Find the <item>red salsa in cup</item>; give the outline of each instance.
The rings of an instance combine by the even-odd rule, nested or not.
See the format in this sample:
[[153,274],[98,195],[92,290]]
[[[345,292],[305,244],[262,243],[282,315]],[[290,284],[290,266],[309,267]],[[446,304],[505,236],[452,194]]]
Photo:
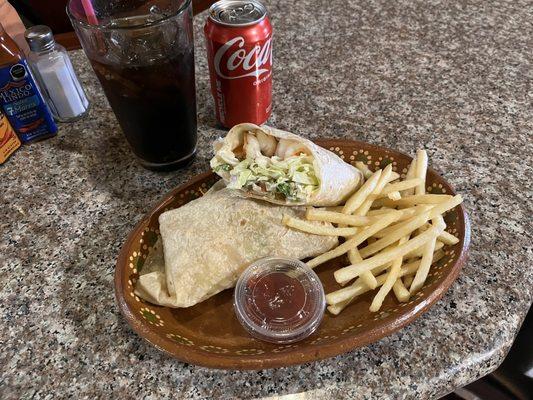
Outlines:
[[234,297],[234,305],[236,314],[243,327],[254,337],[271,342],[282,343],[288,343],[303,339],[315,331],[322,319],[325,306],[325,297],[321,282],[314,272],[303,263],[298,260],[271,257],[259,260],[252,264],[241,276],[236,287]]

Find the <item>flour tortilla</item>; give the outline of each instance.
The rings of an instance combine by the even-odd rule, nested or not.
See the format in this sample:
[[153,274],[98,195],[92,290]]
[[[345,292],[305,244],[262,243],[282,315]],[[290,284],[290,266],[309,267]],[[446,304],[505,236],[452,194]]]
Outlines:
[[[297,231],[283,225],[281,221],[284,214],[295,217],[303,218],[305,210],[301,207],[279,206],[251,199],[244,198],[231,189],[212,190],[202,197],[176,209],[165,212],[159,216],[161,239],[156,244],[146,261],[135,288],[135,293],[142,298],[154,304],[171,307],[190,307],[208,298],[225,289],[233,287],[243,270],[253,262],[263,257],[272,256],[290,257],[300,259],[316,256],[330,250],[338,244],[337,237],[319,236]],[[327,223],[315,222],[319,224],[332,225]]]

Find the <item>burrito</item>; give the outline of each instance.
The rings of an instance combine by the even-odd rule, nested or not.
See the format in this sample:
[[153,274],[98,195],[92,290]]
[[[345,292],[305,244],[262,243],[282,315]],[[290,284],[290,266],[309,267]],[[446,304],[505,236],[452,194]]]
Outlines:
[[[223,184],[201,197],[179,208],[162,213],[159,218],[160,238],[148,256],[136,284],[135,293],[142,298],[154,304],[171,307],[190,307],[208,298],[225,289],[233,287],[243,270],[253,262],[261,258],[269,256],[289,257],[301,259],[318,255],[330,250],[338,244],[337,238],[330,236],[320,236],[294,230],[282,224],[283,214],[302,218],[305,211],[302,207],[279,206],[251,199],[244,198],[233,190],[225,188]],[[314,222],[318,224],[332,225],[328,223]]]
[[260,127],[249,123],[244,123],[235,126],[229,131],[226,137],[215,142],[214,146],[215,154],[210,163],[214,172],[223,178],[228,188],[238,190],[250,197],[261,199],[278,204],[293,205],[334,206],[341,203],[362,184],[363,177],[360,171],[329,151],[302,137],[264,125]]

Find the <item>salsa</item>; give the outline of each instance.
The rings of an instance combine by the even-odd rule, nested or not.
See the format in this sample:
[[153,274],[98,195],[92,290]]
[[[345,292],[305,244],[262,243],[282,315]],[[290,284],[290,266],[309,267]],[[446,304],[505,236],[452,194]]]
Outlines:
[[296,259],[280,257],[268,257],[258,260],[249,266],[241,275],[237,283],[234,294],[234,306],[237,318],[245,329],[253,336],[259,339],[276,343],[291,343],[305,338],[314,332],[318,327],[323,317],[325,306],[325,297],[322,285],[317,275],[304,263]]
[[265,323],[278,322],[294,318],[304,318],[307,313],[305,309],[306,301],[306,293],[301,281],[282,272],[273,272],[274,273],[261,277],[253,287],[250,305],[260,315],[264,316]]

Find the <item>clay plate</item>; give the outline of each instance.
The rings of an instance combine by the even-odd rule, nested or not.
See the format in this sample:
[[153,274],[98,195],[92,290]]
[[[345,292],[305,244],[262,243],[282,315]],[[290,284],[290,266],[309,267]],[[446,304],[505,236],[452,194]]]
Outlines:
[[[232,304],[233,289],[227,290],[193,307],[184,309],[174,309],[158,306],[145,302],[133,293],[133,289],[146,257],[158,235],[158,217],[163,211],[178,207],[201,196],[218,178],[209,172],[197,176],[187,183],[170,192],[153,210],[141,220],[130,234],[119,255],[115,273],[115,289],[117,302],[121,311],[135,332],[158,348],[185,362],[213,368],[238,369],[261,369],[299,364],[334,356],[373,342],[396,331],[411,322],[439,300],[457,277],[466,259],[470,236],[470,228],[468,218],[462,205],[458,206],[445,215],[447,230],[460,238],[459,244],[445,247],[446,256],[433,266],[424,287],[408,303],[398,303],[393,294],[388,295],[380,311],[372,314],[368,309],[375,292],[369,292],[361,296],[336,317],[327,313],[318,331],[304,341],[288,345],[276,345],[254,339],[241,327],[234,314]],[[392,162],[395,171],[404,176],[411,157],[392,150],[361,142],[340,140],[319,140],[318,144],[335,152],[347,162],[363,161],[372,169],[382,168]],[[316,268],[327,293],[339,288],[333,277],[333,270],[348,264],[344,257],[340,257]],[[450,185],[434,171],[429,168],[427,178],[427,193],[440,193],[455,194]]]

